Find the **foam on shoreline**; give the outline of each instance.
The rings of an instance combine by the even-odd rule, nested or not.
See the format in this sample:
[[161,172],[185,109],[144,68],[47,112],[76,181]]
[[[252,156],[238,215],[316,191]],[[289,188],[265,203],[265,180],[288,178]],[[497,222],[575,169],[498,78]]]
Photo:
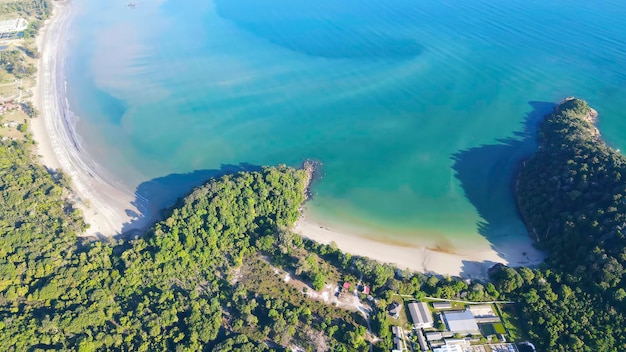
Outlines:
[[37,84],[33,89],[34,93],[33,102],[40,112],[40,116],[31,120],[33,136],[38,143],[37,149],[43,164],[50,169],[59,169],[71,177],[74,201],[83,212],[85,220],[91,227],[84,235],[97,237],[118,235],[128,231],[145,227],[151,219],[145,215],[148,207],[144,204],[137,204],[135,194],[106,174],[104,170],[92,161],[88,154],[81,147],[75,131],[76,118],[69,109],[66,94],[64,66],[65,62],[66,36],[72,16],[72,7],[68,1],[55,1],[52,16],[46,21],[37,38],[37,44],[40,55],[38,66]]

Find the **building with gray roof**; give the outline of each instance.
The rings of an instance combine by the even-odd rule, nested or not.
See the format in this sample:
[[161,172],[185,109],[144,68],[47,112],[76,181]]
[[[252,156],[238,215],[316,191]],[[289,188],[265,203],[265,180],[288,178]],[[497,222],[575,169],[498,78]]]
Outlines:
[[452,307],[451,303],[449,302],[433,302],[432,304],[434,309],[451,309]]
[[443,319],[448,330],[455,333],[466,334],[480,334],[480,330],[474,317],[469,309],[462,311],[455,311],[443,312]]
[[430,311],[427,303],[421,302],[410,302],[408,306],[412,321],[415,328],[429,328],[433,327],[434,323],[433,317]]

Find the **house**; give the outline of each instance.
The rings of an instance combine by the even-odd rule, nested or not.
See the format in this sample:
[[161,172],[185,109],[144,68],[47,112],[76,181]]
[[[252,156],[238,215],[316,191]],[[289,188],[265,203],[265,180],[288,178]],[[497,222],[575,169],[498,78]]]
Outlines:
[[393,342],[394,350],[393,348],[392,352],[402,352],[402,343],[401,338],[402,332],[402,328],[401,328],[397,326],[392,326],[392,330]]
[[445,339],[446,346],[447,345],[457,345],[467,347],[471,345],[470,339],[456,339],[450,338],[452,339]]
[[362,285],[362,293],[368,295],[370,292],[370,288],[368,286],[364,285],[363,287]]
[[445,339],[445,345],[433,349],[434,352],[461,352],[468,351],[468,348],[470,348],[471,344],[469,339]]
[[440,332],[427,332],[425,335],[428,342],[442,340],[443,338],[443,334]]
[[423,328],[429,328],[433,327],[434,323],[433,317],[430,311],[427,303],[421,302],[412,302],[408,304],[409,310],[414,327],[418,329]]
[[469,334],[481,334],[477,324],[476,320],[472,314],[468,309],[463,311],[448,311],[442,313],[444,322],[448,330],[452,332],[466,335]]
[[345,290],[349,290],[350,286],[350,283],[348,282],[344,282],[343,285],[343,289]]
[[399,337],[398,336],[394,336],[393,338],[393,342],[394,350],[393,348],[392,352],[402,352],[402,343]]
[[418,328],[417,333],[418,340],[420,347],[421,351],[428,351],[429,349],[425,338],[422,330]]
[[434,309],[440,310],[443,309],[451,309],[452,307],[451,303],[449,302],[435,302],[433,303],[432,304]]
[[11,19],[8,19],[0,21],[0,38],[5,39],[11,37],[11,34],[23,31],[28,27],[28,23],[25,19],[21,18],[15,18]]
[[399,318],[402,307],[402,305],[396,302],[394,302],[388,306],[388,311],[391,316],[396,319],[398,319]]

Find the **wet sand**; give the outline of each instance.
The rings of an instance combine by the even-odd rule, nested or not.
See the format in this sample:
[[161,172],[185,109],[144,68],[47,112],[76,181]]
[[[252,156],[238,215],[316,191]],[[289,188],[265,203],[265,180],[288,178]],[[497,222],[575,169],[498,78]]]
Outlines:
[[522,243],[511,242],[507,248],[500,248],[501,251],[506,253],[506,259],[493,249],[475,250],[464,253],[453,253],[441,251],[425,246],[418,246],[411,244],[388,243],[331,228],[302,216],[295,224],[294,231],[305,237],[320,243],[328,244],[334,241],[338,248],[344,252],[373,259],[383,263],[395,264],[400,269],[468,278],[487,279],[487,270],[496,263],[501,263],[513,266],[532,266],[540,264],[543,259],[543,255],[535,249],[529,241]]
[[139,229],[149,224],[149,218],[142,216],[139,207],[132,204],[136,198],[134,192],[128,189],[108,175],[104,170],[92,161],[87,153],[81,146],[75,130],[76,119],[69,108],[66,97],[65,78],[64,68],[67,42],[66,37],[72,14],[71,4],[66,1],[54,1],[53,15],[44,25],[37,39],[37,44],[40,55],[38,66],[37,86],[33,88],[34,94],[33,101],[40,113],[38,118],[33,118],[31,124],[34,137],[38,144],[38,153],[41,157],[41,162],[50,169],[60,169],[71,178],[74,201],[83,212],[85,220],[90,226],[84,235],[97,237],[118,235],[133,229]]

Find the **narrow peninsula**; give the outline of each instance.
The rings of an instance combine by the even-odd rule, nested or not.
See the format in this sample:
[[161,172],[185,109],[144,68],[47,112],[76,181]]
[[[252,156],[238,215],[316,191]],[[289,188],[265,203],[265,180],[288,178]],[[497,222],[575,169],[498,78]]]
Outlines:
[[518,301],[523,324],[531,339],[545,351],[626,351],[626,293],[625,289],[626,269],[626,177],[626,158],[603,141],[594,123],[598,115],[585,101],[569,97],[559,104],[540,126],[538,135],[539,147],[535,154],[525,163],[519,176],[516,196],[520,211],[530,231],[549,255],[544,269],[532,271],[525,268],[513,269],[499,266],[492,270],[492,276],[501,292]]

